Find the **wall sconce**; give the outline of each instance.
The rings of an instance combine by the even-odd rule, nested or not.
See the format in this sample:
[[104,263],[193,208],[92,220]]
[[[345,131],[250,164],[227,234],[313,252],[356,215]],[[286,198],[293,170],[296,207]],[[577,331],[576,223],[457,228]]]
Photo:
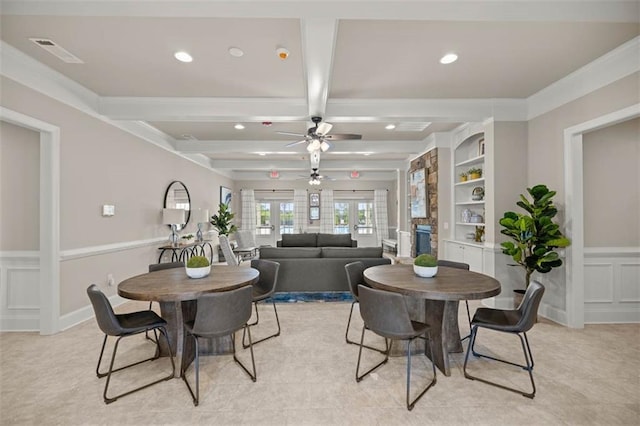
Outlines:
[[176,231],[176,225],[183,224],[185,223],[185,209],[176,209],[164,208],[163,211],[163,224],[171,226],[171,233],[169,239],[171,245],[176,246],[178,245],[178,235]]
[[202,230],[202,225],[210,222],[209,209],[198,209],[196,213],[196,217],[195,217],[198,229],[196,233],[196,242],[204,242]]

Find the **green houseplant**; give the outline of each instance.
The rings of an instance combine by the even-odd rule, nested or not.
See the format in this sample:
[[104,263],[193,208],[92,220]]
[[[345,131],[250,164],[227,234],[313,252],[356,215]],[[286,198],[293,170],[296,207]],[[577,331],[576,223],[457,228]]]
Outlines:
[[219,209],[218,214],[213,215],[210,222],[213,227],[217,230],[220,235],[229,235],[237,231],[237,227],[231,223],[234,217],[234,213],[231,212],[228,205],[224,203],[219,203]]
[[514,240],[501,243],[503,253],[509,256],[520,266],[525,270],[525,289],[529,285],[531,276],[535,270],[541,273],[549,273],[552,269],[562,265],[562,261],[555,249],[570,246],[570,240],[563,235],[556,223],[552,220],[558,212],[552,201],[557,192],[549,190],[545,185],[537,185],[532,188],[527,188],[531,201],[521,193],[520,199],[517,203],[526,213],[505,212],[499,223],[503,228],[500,232]]
[[191,256],[188,260],[185,266],[186,274],[191,278],[201,278],[205,277],[209,274],[211,270],[211,266],[209,261],[206,257],[202,256]]
[[434,277],[437,273],[437,261],[435,257],[429,254],[419,254],[414,260],[413,265],[414,273],[419,276],[424,277]]

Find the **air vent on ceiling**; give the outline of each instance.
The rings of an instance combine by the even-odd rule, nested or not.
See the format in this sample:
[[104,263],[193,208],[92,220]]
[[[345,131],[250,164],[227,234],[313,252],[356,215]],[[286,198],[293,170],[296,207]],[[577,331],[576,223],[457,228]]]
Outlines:
[[396,131],[411,132],[420,132],[427,128],[432,122],[402,122],[397,125],[394,130]]
[[49,39],[41,38],[29,38],[29,40],[50,53],[67,63],[81,64],[84,63],[83,61],[62,47],[57,44],[53,41]]

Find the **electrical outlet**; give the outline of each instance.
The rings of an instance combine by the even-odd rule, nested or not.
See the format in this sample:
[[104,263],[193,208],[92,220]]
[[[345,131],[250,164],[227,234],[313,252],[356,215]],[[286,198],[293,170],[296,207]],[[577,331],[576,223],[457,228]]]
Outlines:
[[115,281],[113,276],[114,275],[110,273],[108,274],[107,275],[107,282],[108,286],[113,286],[115,285]]

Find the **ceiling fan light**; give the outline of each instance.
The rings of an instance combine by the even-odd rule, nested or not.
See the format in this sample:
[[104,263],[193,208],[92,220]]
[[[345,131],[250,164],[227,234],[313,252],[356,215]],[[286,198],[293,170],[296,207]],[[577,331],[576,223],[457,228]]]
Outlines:
[[174,54],[175,59],[182,62],[188,63],[193,61],[193,60],[192,56],[188,53],[184,51],[179,51]]
[[321,148],[321,144],[319,140],[317,139],[313,139],[309,144],[307,148],[308,151],[311,152],[317,150],[318,150]]
[[326,141],[322,141],[321,145],[320,143],[320,149],[323,151],[321,152],[326,152],[330,147],[330,146]]
[[443,64],[450,64],[456,61],[458,58],[457,54],[453,53],[447,53],[440,59],[440,63]]

